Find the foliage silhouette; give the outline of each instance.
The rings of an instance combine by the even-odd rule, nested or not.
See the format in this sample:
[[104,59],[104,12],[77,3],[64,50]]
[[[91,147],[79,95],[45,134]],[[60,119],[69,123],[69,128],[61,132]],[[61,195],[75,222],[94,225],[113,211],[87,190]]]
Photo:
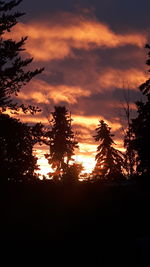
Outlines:
[[138,154],[137,159],[137,171],[140,175],[143,174],[150,174],[150,159],[149,155],[150,147],[150,95],[148,95],[146,103],[144,103],[141,101],[137,102],[137,109],[138,114],[137,118],[133,119],[132,122],[132,126],[131,124],[133,134],[134,136],[133,140],[131,142],[131,146],[137,153]]
[[56,179],[58,179],[63,175],[61,174],[65,174],[69,165],[69,162],[73,160],[72,157],[74,154],[74,149],[78,147],[77,142],[76,140],[75,142],[75,137],[73,132],[71,123],[72,121],[71,116],[65,106],[56,106],[54,112],[52,112],[52,119],[50,122],[52,126],[50,131],[47,132],[47,136],[50,149],[50,153],[46,155],[46,157],[51,165],[55,172],[54,175]]
[[130,97],[130,91],[129,86],[127,90],[126,88],[125,90],[124,85],[123,83],[123,88],[124,104],[122,104],[124,115],[123,117],[125,121],[124,122],[122,126],[123,131],[124,135],[124,147],[126,150],[124,156],[125,156],[124,161],[124,166],[128,179],[130,176],[130,178],[135,174],[136,158],[136,154],[131,145],[131,140],[133,139],[133,135],[131,127],[131,115],[132,111]]
[[15,12],[11,14],[11,10],[18,5],[22,1],[17,1],[13,0],[15,1],[10,1],[6,4],[4,1],[0,1],[0,110],[3,111],[7,108],[18,110],[20,108],[25,112],[29,111],[33,114],[40,109],[30,105],[27,107],[23,105],[19,105],[12,100],[12,96],[17,95],[22,87],[28,83],[32,78],[43,71],[43,69],[37,69],[33,71],[25,71],[25,68],[31,63],[33,59],[29,58],[23,59],[20,53],[25,50],[24,47],[25,42],[27,39],[27,37],[22,38],[18,42],[11,39],[7,39],[2,35],[8,34],[11,30],[17,23],[17,19],[25,14],[23,13]]
[[82,165],[83,164],[77,163],[73,163],[72,165],[68,165],[68,166],[65,171],[65,172],[62,176],[62,181],[66,183],[74,183],[78,181],[79,180],[81,171],[84,169]]
[[93,173],[94,176],[97,176],[103,179],[112,179],[110,180],[119,179],[122,175],[122,170],[124,161],[123,154],[118,150],[113,147],[115,144],[112,138],[114,136],[111,132],[111,128],[102,120],[101,120],[98,126],[98,128],[96,128],[96,134],[94,138],[96,142],[100,142],[100,144],[97,148],[97,154],[95,158],[96,160],[96,164]]
[[[146,174],[150,175],[150,159],[149,155],[150,147],[150,79],[149,79],[139,87],[143,94],[147,96],[145,101],[139,101],[136,103],[137,107],[137,112],[138,114],[137,118],[133,119],[131,123],[131,130],[132,138],[129,143],[128,147],[137,153],[137,173],[140,175]],[[146,63],[148,64],[146,65],[150,65],[150,59],[148,59]],[[146,48],[150,49],[150,45],[146,45]],[[150,51],[148,54],[149,58],[150,56]]]
[[15,181],[30,180],[35,178],[34,171],[38,169],[37,162],[37,158],[33,154],[33,147],[39,140],[39,133],[42,129],[43,126],[40,123],[32,127],[27,125],[16,119],[12,118],[8,115],[4,114],[0,114],[0,123],[1,127],[0,136],[0,146],[1,150],[0,155],[0,170],[1,182],[9,180]]
[[[150,79],[148,79],[148,81],[147,79],[145,83],[144,81],[144,83],[140,85],[139,89],[141,90],[143,94],[148,96],[150,93]],[[146,62],[147,65],[150,66],[150,45],[148,44],[144,47],[148,49],[149,49],[148,56],[149,57]],[[150,73],[150,70],[149,71]]]
[[130,123],[125,134],[124,139],[124,147],[126,148],[125,157],[125,169],[127,173],[129,179],[130,178],[131,178],[136,174],[137,170],[137,153],[135,147],[133,145],[134,135],[132,127],[132,123]]
[[25,50],[24,46],[27,36],[18,41],[15,41],[9,38],[9,33],[13,27],[17,24],[17,20],[25,13],[15,12],[11,12],[15,7],[19,5],[21,1],[14,0],[8,2],[0,1],[0,126],[1,130],[0,135],[0,174],[2,179],[21,180],[26,178],[31,179],[34,175],[34,170],[37,169],[37,159],[32,154],[34,144],[40,141],[42,129],[42,125],[38,124],[33,127],[30,127],[2,113],[8,109],[12,112],[19,111],[20,108],[24,113],[29,112],[33,114],[39,110],[39,108],[30,105],[26,106],[22,104],[14,103],[13,97],[18,95],[21,88],[29,82],[32,78],[41,73],[44,69],[37,69],[33,71],[25,70],[32,61],[32,58],[25,58],[20,54]]

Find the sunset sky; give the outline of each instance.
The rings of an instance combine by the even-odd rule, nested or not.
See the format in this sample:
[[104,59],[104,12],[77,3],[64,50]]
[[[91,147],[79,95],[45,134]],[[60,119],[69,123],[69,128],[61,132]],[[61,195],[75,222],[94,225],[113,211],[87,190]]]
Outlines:
[[[134,102],[141,97],[138,87],[148,76],[147,68],[145,64],[146,58],[146,52],[144,48],[149,39],[149,22],[150,0],[85,0],[81,1],[71,0],[57,0],[53,1],[45,0],[41,1],[33,0],[25,0],[18,6],[18,10],[26,12],[26,14],[14,28],[12,32],[13,38],[17,39],[23,36],[29,36],[26,45],[26,55],[35,58],[30,68],[45,67],[44,72],[35,78],[21,92],[17,97],[18,101],[29,104],[37,105],[42,109],[42,113],[40,113],[35,116],[21,115],[22,120],[28,122],[41,122],[47,125],[47,114],[54,110],[54,105],[64,105],[72,112],[73,124],[73,128],[79,142],[80,148],[76,153],[75,160],[82,162],[88,172],[94,167],[94,158],[97,146],[92,137],[99,120],[104,119],[112,128],[118,148],[122,149],[122,127],[125,123],[123,117],[124,116],[123,105],[129,89],[133,117],[135,113],[135,107]],[[48,171],[46,160],[43,155],[47,148],[38,146],[37,148],[39,155],[43,175]]]

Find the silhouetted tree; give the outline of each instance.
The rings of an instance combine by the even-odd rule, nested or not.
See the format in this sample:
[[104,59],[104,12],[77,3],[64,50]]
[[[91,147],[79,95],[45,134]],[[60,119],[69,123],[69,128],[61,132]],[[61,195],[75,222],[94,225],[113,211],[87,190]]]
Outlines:
[[131,124],[133,135],[134,133],[134,137],[131,144],[134,150],[137,151],[138,156],[137,159],[137,172],[140,174],[150,174],[150,159],[149,155],[150,151],[150,95],[148,95],[148,98],[146,102],[144,103],[141,101],[137,102],[137,109],[138,114],[137,118],[133,119],[132,122],[132,126]]
[[61,177],[61,175],[65,173],[69,165],[69,162],[74,159],[71,158],[74,154],[74,149],[78,147],[77,143],[75,140],[74,134],[72,130],[72,126],[71,123],[72,119],[70,114],[68,114],[68,110],[65,107],[57,106],[54,112],[52,112],[52,119],[50,122],[52,126],[52,128],[47,134],[48,140],[49,138],[50,153],[46,155],[46,159],[47,158],[49,163],[55,171],[55,177]]
[[[19,121],[2,114],[7,108],[17,111],[20,107],[24,112],[30,111],[31,114],[33,114],[37,111],[39,111],[39,109],[31,105],[27,106],[17,104],[13,102],[13,96],[17,96],[21,88],[25,85],[35,76],[43,71],[43,69],[37,69],[33,71],[26,69],[33,59],[29,58],[25,59],[25,58],[21,56],[21,52],[25,50],[24,45],[27,37],[22,38],[18,41],[15,41],[8,37],[11,30],[17,23],[18,18],[25,14],[24,13],[16,12],[12,11],[15,7],[19,5],[21,1],[19,0],[13,0],[6,3],[5,1],[0,1],[0,119],[0,127],[1,131],[0,136],[0,175],[7,178],[12,179],[21,179],[19,177],[32,176],[35,168],[36,168],[36,158],[32,154],[33,144],[35,143],[35,139],[40,137],[38,132],[41,126],[37,124],[36,126],[32,128],[24,124]],[[31,133],[33,129],[35,133]],[[34,141],[32,140],[34,135]]]
[[[145,81],[144,83],[140,85],[139,89],[141,90],[143,94],[148,96],[150,93],[150,77],[147,81],[146,79],[146,83]],[[147,65],[150,66],[150,45],[148,44],[144,47],[148,49],[149,49],[148,54],[148,58],[146,62]],[[150,70],[149,71],[150,73]]]
[[131,123],[130,122],[129,126],[126,131],[124,139],[124,147],[126,148],[125,157],[125,170],[127,171],[128,177],[128,178],[132,178],[133,175],[136,174],[137,168],[136,170],[137,165],[136,167],[137,161],[137,154],[135,149],[133,145],[133,141],[135,136],[132,129]]
[[34,178],[34,171],[38,168],[37,163],[37,158],[33,154],[33,147],[35,143],[39,141],[39,133],[42,129],[42,125],[38,124],[33,127],[23,123],[16,119],[12,118],[8,115],[4,114],[0,114],[0,123],[1,127],[0,136],[0,146],[1,150],[0,155],[0,173],[1,181],[5,180],[25,180]]
[[63,183],[64,182],[69,183],[73,183],[78,181],[79,179],[80,174],[83,169],[84,169],[82,165],[83,164],[77,163],[73,163],[73,164],[68,166],[65,171],[65,172],[62,176]]
[[22,86],[26,85],[34,76],[42,72],[44,69],[37,69],[33,71],[25,71],[25,68],[31,63],[33,59],[29,58],[25,59],[21,57],[20,52],[24,51],[24,45],[27,37],[22,38],[21,40],[17,42],[11,39],[4,38],[5,33],[11,32],[11,28],[17,24],[17,19],[25,14],[18,12],[11,13],[11,10],[18,5],[21,1],[14,0],[8,2],[0,1],[0,110],[3,111],[8,107],[12,109],[17,109],[20,107],[25,113],[28,109],[32,113],[39,111],[39,109],[30,105],[30,106],[26,107],[23,105],[18,105],[17,103],[13,103],[12,98],[13,95],[17,95],[20,90]]
[[124,146],[126,150],[125,153],[125,159],[124,164],[125,162],[125,167],[128,177],[128,178],[133,176],[135,169],[136,155],[135,151],[132,146],[131,144],[133,137],[133,135],[131,127],[131,110],[132,112],[130,105],[130,92],[129,87],[126,91],[124,88],[124,101],[125,103],[123,105],[124,114],[125,114],[126,129],[125,130],[123,126],[124,136]]
[[[134,149],[137,153],[137,172],[140,174],[150,174],[150,159],[149,155],[150,151],[150,79],[149,79],[139,87],[143,94],[147,96],[145,101],[139,101],[136,103],[137,107],[137,111],[138,115],[137,118],[133,119],[131,124],[131,128],[133,136],[131,144],[132,149]],[[150,46],[146,44],[146,46],[149,50],[148,54],[149,58],[146,62],[148,66],[149,64],[150,66]]]
[[[133,138],[133,135],[131,127],[131,121],[132,117],[131,117],[133,109],[132,111],[130,91],[130,89],[128,84],[125,85],[123,82],[123,91],[122,89],[123,98],[122,107],[119,112],[120,122],[122,126],[123,133],[124,139],[124,147],[126,150],[124,154],[124,166],[126,174],[128,178],[132,177],[135,173],[136,159],[136,153],[134,149],[132,147],[131,142]],[[122,120],[123,118],[123,122]]]
[[96,128],[96,133],[97,133],[94,137],[94,138],[96,142],[100,142],[100,144],[97,148],[97,154],[95,158],[96,160],[96,164],[95,168],[93,172],[94,175],[102,178],[103,179],[119,179],[122,174],[123,162],[123,154],[118,150],[113,147],[115,144],[112,138],[114,136],[111,132],[111,128],[102,120],[101,120],[98,126],[98,128]]

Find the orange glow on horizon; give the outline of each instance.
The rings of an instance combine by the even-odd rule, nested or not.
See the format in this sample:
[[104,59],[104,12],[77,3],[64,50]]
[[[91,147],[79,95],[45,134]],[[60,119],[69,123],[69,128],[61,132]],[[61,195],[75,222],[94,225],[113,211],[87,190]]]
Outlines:
[[77,163],[81,163],[82,164],[84,169],[83,170],[81,173],[82,174],[86,173],[90,174],[94,168],[95,166],[96,161],[95,163],[95,157],[93,155],[89,156],[81,155],[80,154],[76,156],[76,161]]
[[[97,147],[98,144],[93,144],[79,143],[79,151],[76,151],[75,155],[73,157],[74,161],[71,163],[80,163],[82,164],[84,169],[83,170],[81,173],[82,174],[88,173],[87,174],[93,173],[92,172],[96,163],[95,158]],[[44,147],[40,149],[35,147],[35,149],[34,153],[37,157],[38,159],[37,163],[39,166],[39,170],[35,172],[39,175],[41,179],[43,175],[47,178],[49,178],[48,174],[49,172],[53,173],[53,169],[51,167],[48,163],[47,159],[45,158],[44,154],[49,153],[47,147]],[[122,152],[126,151],[125,150],[123,147],[122,141],[120,140],[116,140],[117,144],[117,149],[118,149]]]
[[[105,24],[97,18],[93,16],[91,18],[82,14],[65,12],[61,12],[50,16],[47,20],[33,21],[26,23],[18,23],[11,32],[5,34],[6,38],[10,38],[18,40],[27,33],[28,39],[25,44],[25,57],[30,56],[34,58],[34,62],[37,67],[46,65],[46,68],[42,74],[41,78],[36,77],[20,91],[18,95],[19,101],[26,105],[30,103],[42,109],[42,112],[31,116],[20,111],[18,116],[12,115],[13,117],[18,118],[23,122],[32,124],[41,122],[45,126],[50,126],[47,118],[46,109],[52,111],[54,105],[66,105],[68,110],[73,112],[71,113],[73,130],[76,134],[76,138],[79,143],[79,149],[74,157],[75,161],[83,164],[85,173],[91,173],[95,165],[95,156],[98,144],[94,142],[92,135],[100,120],[104,120],[112,129],[112,133],[119,136],[122,130],[122,125],[118,115],[113,113],[113,109],[121,109],[124,100],[119,102],[117,98],[109,97],[103,98],[105,92],[109,93],[114,91],[114,89],[127,89],[136,90],[138,86],[148,78],[140,64],[131,65],[127,64],[131,53],[116,54],[116,50],[124,46],[134,46],[137,57],[140,63],[139,56],[141,57],[139,50],[147,43],[147,35],[145,31],[134,30],[118,32],[109,25]],[[45,148],[37,148],[36,153],[40,169],[36,172],[48,177],[46,174],[53,171],[44,156],[46,152]],[[107,61],[103,64],[103,57],[94,50],[109,51],[115,49],[114,58],[110,58],[110,65]],[[125,152],[121,141],[117,140],[117,147],[120,151]],[[131,103],[132,109],[136,110],[135,104]],[[115,59],[119,60],[119,65],[115,64]],[[121,60],[124,67],[120,68]],[[135,54],[133,60],[136,58]]]
[[[80,155],[75,156],[76,160],[73,162],[80,163],[82,164],[84,169],[83,170],[81,173],[82,174],[86,173],[90,174],[92,171],[95,165],[95,158],[93,157],[86,156]],[[43,176],[43,175],[47,178],[49,178],[48,173],[51,172],[53,173],[53,170],[48,163],[47,159],[46,159],[43,154],[43,156],[36,154],[36,155],[38,158],[37,164],[39,165],[39,170],[36,171],[37,175],[38,173],[41,179]]]
[[44,147],[40,149],[35,147],[34,154],[37,158],[37,164],[39,169],[36,171],[34,172],[38,174],[40,179],[43,178],[44,175],[46,178],[49,178],[48,173],[53,171],[51,167],[48,163],[47,159],[45,158],[44,154],[48,153],[47,149],[46,151]]
[[[77,154],[73,156],[74,161],[71,163],[77,162],[75,163],[80,163],[82,164],[84,169],[82,172],[82,174],[86,173],[90,174],[92,171],[95,165],[95,156],[93,152],[92,154],[93,148],[94,147],[92,147],[90,155],[89,154],[86,150],[87,148],[86,144],[84,145],[83,143],[81,146],[83,145],[83,147],[81,150],[81,152],[85,152],[82,154],[81,155],[79,151],[78,154]],[[38,159],[37,162],[37,163],[39,166],[39,170],[36,171],[37,175],[38,173],[41,179],[43,175],[47,178],[49,178],[48,174],[49,172],[53,172],[53,170],[50,165],[49,165],[47,160],[44,155],[44,154],[48,153],[48,149],[44,147],[40,149],[35,146],[34,155],[36,155]],[[89,148],[90,150],[90,146],[89,144]],[[85,154],[86,153],[88,154]]]

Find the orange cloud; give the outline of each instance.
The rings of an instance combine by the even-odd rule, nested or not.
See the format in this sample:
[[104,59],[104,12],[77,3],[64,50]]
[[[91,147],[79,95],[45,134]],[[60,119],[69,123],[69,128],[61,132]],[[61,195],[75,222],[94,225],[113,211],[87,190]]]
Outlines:
[[81,86],[73,86],[61,85],[57,85],[53,86],[44,81],[37,79],[36,79],[30,83],[30,91],[21,91],[19,94],[19,98],[26,100],[32,99],[35,103],[40,103],[49,104],[50,102],[50,100],[52,100],[57,104],[62,101],[72,104],[78,103],[77,102],[77,100],[78,98],[83,96],[88,97],[92,94],[91,93],[90,91],[80,87]]
[[[112,128],[112,132],[114,132],[122,130],[122,125],[119,118],[116,117],[114,122],[106,120],[104,117],[100,116],[96,117],[97,116],[84,116],[72,115],[74,128],[76,129],[77,125],[79,127],[83,127],[85,128],[81,128],[81,135],[79,135],[80,140],[79,153],[77,154],[81,154],[86,155],[90,157],[91,155],[95,156],[96,151],[97,143],[94,142],[94,137],[93,139],[94,132],[97,126],[98,126],[99,120],[103,120]],[[117,145],[116,147],[119,149],[121,149],[123,152],[123,140],[114,138],[115,141]],[[93,131],[93,135],[92,136],[90,131]],[[77,138],[78,140],[78,136],[77,134]]]
[[108,25],[106,25],[98,21],[93,19],[93,20],[76,15],[65,13],[63,17],[68,18],[67,23],[61,18],[58,25],[58,17],[52,17],[49,21],[49,23],[45,22],[40,23],[36,22],[28,24],[21,23],[17,24],[13,31],[13,36],[17,38],[20,36],[24,36],[28,35],[29,38],[26,45],[27,50],[29,54],[35,58],[35,60],[41,60],[48,61],[52,59],[62,59],[68,56],[73,56],[72,48],[82,49],[89,50],[94,48],[101,47],[109,48],[122,46],[127,45],[134,45],[139,47],[143,47],[147,40],[145,34],[137,33],[118,34],[111,30]]
[[[143,71],[139,69],[130,69],[122,70],[110,68],[106,68],[103,72],[97,75],[97,80],[93,80],[93,87],[91,83],[87,90],[86,85],[78,85],[74,86],[62,84],[60,85],[52,85],[45,81],[44,80],[36,79],[30,82],[30,83],[25,90],[21,90],[18,97],[24,102],[25,100],[28,104],[30,100],[36,105],[44,104],[48,105],[52,103],[52,100],[54,104],[58,104],[61,102],[65,102],[69,104],[76,104],[81,97],[89,97],[96,93],[103,93],[106,91],[112,90],[112,88],[137,89],[139,85],[145,81],[149,76]],[[81,110],[79,110],[80,106],[78,108],[78,114],[83,115],[79,117],[79,116],[75,118],[78,122],[81,118],[83,125],[91,123],[95,125],[98,118],[93,117],[89,120],[84,118],[84,112],[81,106]],[[109,100],[105,100],[108,108],[118,107],[122,108],[122,104],[117,100],[113,99],[113,101]],[[132,108],[136,109],[133,103]]]
[[[19,37],[28,35],[29,38],[25,46],[27,51],[35,60],[42,61],[49,61],[55,59],[63,59],[66,57],[74,57],[73,49],[91,50],[95,48],[114,48],[127,45],[134,45],[142,48],[147,41],[146,35],[141,33],[119,34],[111,30],[109,26],[97,21],[71,14],[65,13],[67,19],[65,20],[54,17],[50,18],[49,23],[43,22],[33,22],[26,24],[21,23],[17,24],[12,33],[14,38],[18,39]],[[61,69],[65,77],[66,84],[78,84],[70,86],[65,84],[57,85],[52,85],[45,81],[38,79],[34,79],[28,86],[29,90],[25,89],[20,92],[18,97],[24,101],[32,100],[33,103],[49,105],[52,101],[57,104],[61,102],[65,102],[69,104],[77,104],[79,97],[90,97],[92,93],[103,92],[109,90],[113,87],[118,88],[126,87],[131,89],[136,88],[147,79],[147,75],[142,70],[134,68],[123,70],[104,67],[103,72],[98,74],[97,55],[95,59],[91,58],[88,62],[83,72],[78,66],[78,71],[71,68]],[[112,129],[112,131],[120,131],[122,126],[118,119],[110,115],[110,120],[105,120],[105,116],[107,112],[104,107],[103,116],[85,116],[82,110],[82,103],[79,103],[78,110],[78,115],[72,114],[74,131],[77,129],[81,132],[79,136],[79,150],[75,159],[82,162],[86,169],[91,170],[94,166],[95,162],[94,160],[97,144],[95,143],[91,133],[97,126],[100,119],[103,119]],[[43,124],[48,125],[47,119],[43,114],[34,116],[20,114],[21,121],[32,123],[42,122]],[[42,173],[46,174],[47,163],[44,157],[42,147],[41,150],[37,150],[39,157],[39,162],[43,169]],[[118,148],[123,151],[122,140],[118,139],[116,142]],[[107,109],[114,106],[114,102],[107,102]],[[129,55],[123,54],[123,60],[129,60]],[[115,102],[115,107],[122,107],[120,103]],[[91,84],[88,83],[87,75],[91,80]],[[50,62],[49,69],[53,68]],[[66,77],[70,75],[70,80]],[[95,102],[93,106],[94,111]],[[134,104],[132,104],[134,109]]]
[[112,122],[105,119],[104,117],[100,116],[84,116],[72,115],[73,121],[74,126],[75,124],[83,126],[86,128],[90,129],[91,130],[95,130],[95,126],[96,128],[99,122],[99,120],[104,120],[112,129],[114,131],[118,130],[122,128],[121,124],[118,122],[120,121],[116,122]]
[[113,87],[118,88],[123,88],[132,89],[136,88],[137,89],[139,85],[143,83],[147,78],[148,80],[148,75],[143,71],[139,69],[134,69],[134,68],[123,70],[115,69],[111,68],[107,68],[104,72],[100,74],[99,80],[100,88],[103,88],[108,89]]

